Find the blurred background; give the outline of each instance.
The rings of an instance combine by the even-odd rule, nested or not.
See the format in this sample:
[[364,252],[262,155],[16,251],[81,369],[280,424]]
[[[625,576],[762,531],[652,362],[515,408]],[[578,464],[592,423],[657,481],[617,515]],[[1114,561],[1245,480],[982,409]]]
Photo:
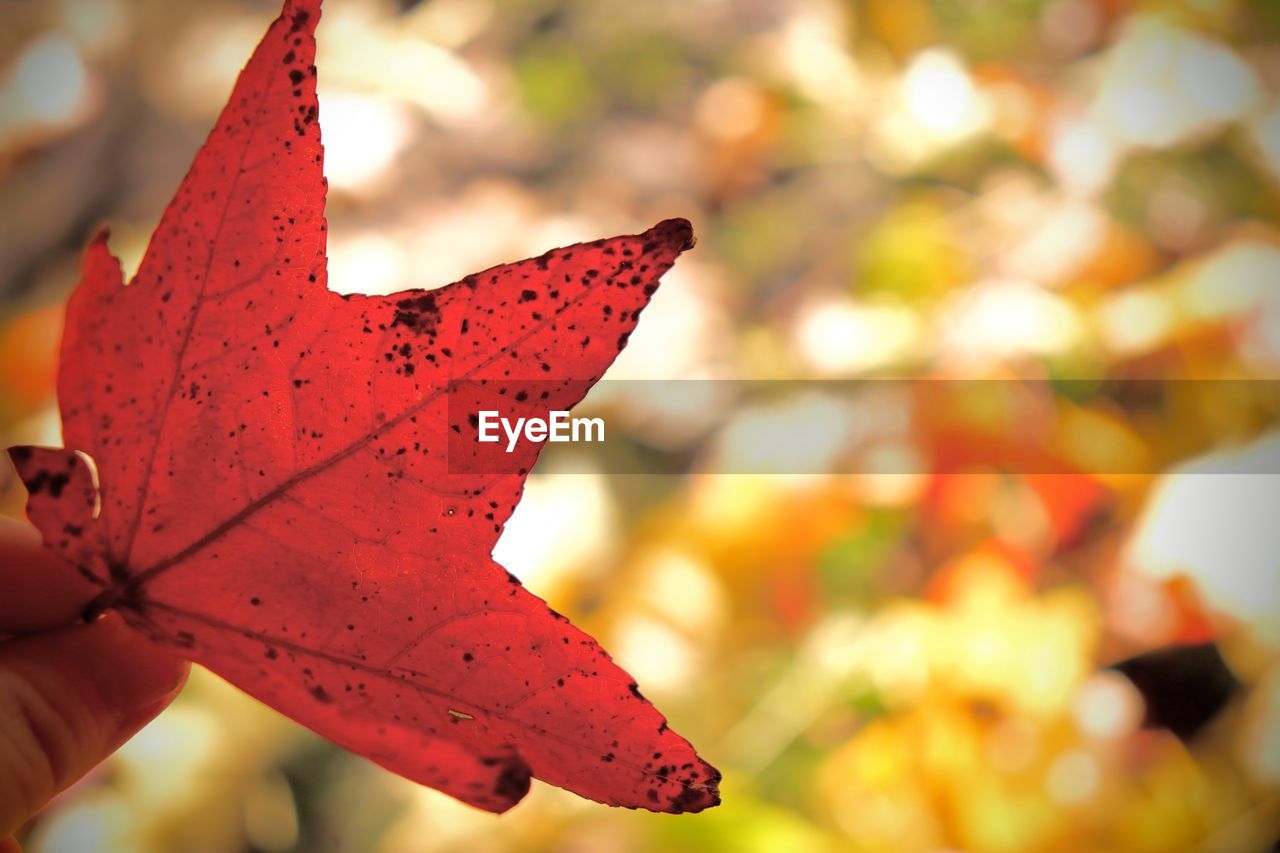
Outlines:
[[[666,475],[608,475],[608,459],[544,456],[498,548],[498,558],[607,647],[679,730],[725,773],[723,807],[680,818],[611,810],[543,785],[502,819],[478,812],[336,749],[202,671],[162,717],[32,822],[22,837],[32,851],[1107,851],[1267,851],[1280,835],[1280,528],[1275,413],[1247,390],[1280,374],[1280,5],[1270,0],[502,0],[328,0],[319,32],[320,93],[329,182],[330,279],[335,289],[380,292],[445,283],[486,266],[685,215],[700,241],[668,276],[609,378],[821,380],[877,377],[1036,380],[1036,406],[979,406],[968,395],[914,406],[909,388],[850,398],[813,386],[765,407],[705,391],[672,402],[617,382],[589,401]],[[0,0],[0,441],[59,443],[53,387],[62,303],[76,280],[79,252],[96,224],[110,222],[113,248],[130,270],[246,58],[279,7],[273,0]],[[724,475],[787,423],[825,424],[805,439],[810,475]],[[982,464],[1008,434],[1033,437],[1035,460],[1023,469]],[[23,493],[7,466],[0,474],[0,512],[21,517]]]

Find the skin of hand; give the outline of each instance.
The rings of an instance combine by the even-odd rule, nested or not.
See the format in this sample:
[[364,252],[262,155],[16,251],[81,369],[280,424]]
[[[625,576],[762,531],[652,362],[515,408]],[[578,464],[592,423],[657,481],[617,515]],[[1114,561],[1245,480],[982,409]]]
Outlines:
[[96,590],[41,544],[40,534],[31,526],[0,517],[0,840],[0,853],[19,850],[10,835],[57,794],[92,769],[168,705],[184,684],[189,664],[127,626],[118,614],[109,613],[86,625],[77,612]]

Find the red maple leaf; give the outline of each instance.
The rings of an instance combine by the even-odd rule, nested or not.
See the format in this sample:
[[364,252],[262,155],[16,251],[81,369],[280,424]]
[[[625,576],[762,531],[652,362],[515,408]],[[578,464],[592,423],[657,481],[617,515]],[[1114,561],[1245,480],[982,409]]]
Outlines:
[[322,155],[313,59],[319,0],[290,0],[253,55],[159,225],[137,275],[127,286],[101,232],[87,248],[81,281],[68,302],[58,387],[66,449],[16,448],[10,453],[29,492],[28,515],[86,588],[86,618],[114,608],[132,625],[321,734],[395,772],[481,808],[501,813],[525,796],[531,775],[603,803],[671,812],[697,811],[718,803],[718,772],[699,758],[596,642],[523,588],[490,554],[540,448],[525,441],[516,451],[517,473],[459,471],[449,465],[449,436],[470,426],[446,393],[460,379],[497,408],[535,415],[572,406],[613,361],[662,275],[693,241],[688,222],[670,219],[641,234],[577,245],[479,273],[442,288],[379,296],[341,295],[327,289]]

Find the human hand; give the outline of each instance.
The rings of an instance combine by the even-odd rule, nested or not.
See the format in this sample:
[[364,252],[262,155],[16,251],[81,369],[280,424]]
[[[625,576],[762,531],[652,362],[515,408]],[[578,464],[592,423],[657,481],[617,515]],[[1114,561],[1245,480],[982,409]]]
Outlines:
[[[42,545],[39,532],[28,525],[0,517],[0,839],[7,837],[58,793],[93,768],[169,704],[184,684],[189,664],[126,626],[118,614],[109,613],[89,624],[80,623],[78,610],[97,590]],[[0,853],[19,850],[16,841],[0,840]]]

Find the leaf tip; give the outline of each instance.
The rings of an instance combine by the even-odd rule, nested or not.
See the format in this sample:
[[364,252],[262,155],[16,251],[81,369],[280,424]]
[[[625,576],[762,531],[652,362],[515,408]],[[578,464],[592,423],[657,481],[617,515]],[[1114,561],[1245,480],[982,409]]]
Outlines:
[[[721,805],[719,784],[723,776],[717,769],[701,759],[696,759],[701,767],[702,782],[682,781],[682,791],[670,801],[665,811],[674,814],[695,813]],[[697,778],[696,774],[689,778]]]
[[123,281],[123,272],[119,259],[114,256],[109,247],[110,227],[104,224],[98,227],[87,243],[82,260],[82,275],[86,278],[98,279],[104,277],[108,283],[119,284]]
[[677,252],[683,252],[693,248],[697,243],[691,223],[685,218],[677,217],[661,221],[648,232],[655,238],[668,243],[676,248]]
[[6,450],[20,481],[25,485],[28,494],[27,509],[29,518],[40,527],[41,507],[48,508],[74,496],[80,499],[79,504],[66,504],[78,506],[76,518],[77,524],[87,518],[96,518],[98,510],[98,487],[96,470],[89,455],[70,449],[33,446],[12,446]]
[[304,32],[308,35],[313,35],[316,23],[321,13],[322,0],[285,0],[281,11],[280,20],[290,25],[289,34]]
[[33,454],[34,447],[23,445],[6,447],[6,453],[14,467],[20,470],[22,465],[30,459]]

